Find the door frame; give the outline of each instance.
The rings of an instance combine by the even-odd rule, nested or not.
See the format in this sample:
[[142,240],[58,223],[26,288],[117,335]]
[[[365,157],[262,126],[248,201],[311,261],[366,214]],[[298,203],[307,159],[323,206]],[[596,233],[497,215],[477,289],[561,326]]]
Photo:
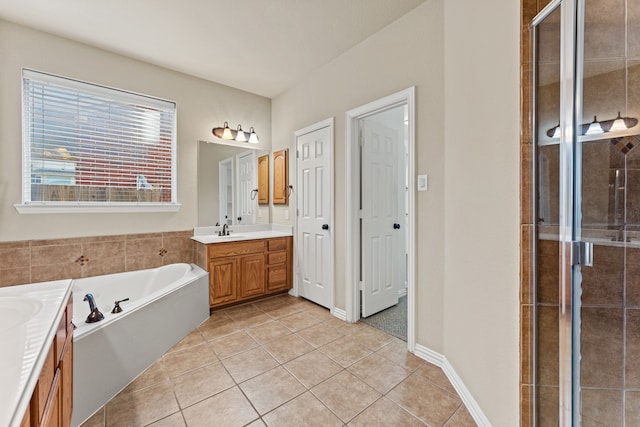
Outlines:
[[357,278],[357,271],[361,250],[360,246],[359,207],[358,202],[360,198],[360,160],[358,134],[358,120],[383,110],[396,106],[406,104],[408,111],[408,157],[407,172],[409,177],[408,182],[408,203],[407,234],[408,238],[407,281],[407,347],[410,352],[414,352],[415,342],[415,263],[416,246],[415,218],[415,85],[411,87],[379,99],[346,112],[346,231],[346,264],[345,268],[346,304],[346,320],[350,322],[357,322],[360,318],[360,288]]
[[[332,284],[330,288],[330,311],[334,314],[335,306],[335,239],[334,235],[335,225],[335,214],[334,210],[335,206],[334,179],[334,116],[331,117],[298,130],[294,132],[293,145],[295,153],[295,174],[296,178],[295,191],[301,191],[301,185],[298,181],[298,170],[299,170],[297,149],[298,143],[298,138],[303,135],[328,127],[330,136],[328,144],[330,164],[329,177],[330,205],[329,209],[330,215],[328,222],[330,226],[329,230],[330,248],[330,268],[329,275]],[[295,296],[299,296],[299,282],[297,273],[300,267],[298,257],[294,256],[293,263],[294,274],[293,275],[293,286],[289,294]],[[298,200],[295,196],[295,205],[294,236],[297,236],[298,230],[298,213],[297,206]],[[296,253],[295,247],[297,239],[294,238],[294,245],[293,252]]]

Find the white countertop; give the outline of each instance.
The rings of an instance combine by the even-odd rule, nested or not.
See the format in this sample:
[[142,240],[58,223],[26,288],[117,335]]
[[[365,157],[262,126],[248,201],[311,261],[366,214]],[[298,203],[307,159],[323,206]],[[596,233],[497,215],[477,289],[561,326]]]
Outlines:
[[2,345],[0,356],[0,426],[19,426],[25,413],[59,323],[66,306],[66,302],[71,293],[71,280],[56,281],[0,288],[0,341]]
[[[199,235],[193,236],[192,239],[203,244],[210,244],[240,241],[271,238],[292,236],[292,233],[287,231],[268,230],[262,231],[236,231],[234,230],[228,236],[218,236],[217,234]],[[233,227],[230,227],[232,231]]]

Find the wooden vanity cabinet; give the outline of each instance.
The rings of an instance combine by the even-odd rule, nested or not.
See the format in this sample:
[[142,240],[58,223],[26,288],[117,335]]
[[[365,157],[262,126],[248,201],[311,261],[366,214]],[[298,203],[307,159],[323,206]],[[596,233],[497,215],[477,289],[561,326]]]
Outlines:
[[69,427],[71,423],[73,387],[73,333],[74,327],[72,323],[72,298],[70,298],[57,329],[56,334],[48,350],[47,356],[31,398],[29,406],[24,416],[21,427]]
[[292,237],[277,238],[218,243],[206,245],[206,264],[205,269],[210,273],[210,308],[216,308],[254,299],[285,291],[291,288]]

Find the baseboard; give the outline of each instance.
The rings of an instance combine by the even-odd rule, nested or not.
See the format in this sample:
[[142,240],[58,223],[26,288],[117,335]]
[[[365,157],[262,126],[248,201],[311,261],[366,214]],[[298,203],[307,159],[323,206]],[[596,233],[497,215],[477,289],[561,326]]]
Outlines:
[[455,389],[465,405],[470,414],[479,427],[492,427],[490,422],[463,382],[445,356],[426,347],[416,343],[414,350],[414,354],[418,357],[441,368]]
[[331,314],[341,320],[346,321],[346,311],[338,308],[336,307],[335,307],[331,310]]
[[401,298],[407,295],[407,287],[402,288],[404,289],[398,290],[398,297]]

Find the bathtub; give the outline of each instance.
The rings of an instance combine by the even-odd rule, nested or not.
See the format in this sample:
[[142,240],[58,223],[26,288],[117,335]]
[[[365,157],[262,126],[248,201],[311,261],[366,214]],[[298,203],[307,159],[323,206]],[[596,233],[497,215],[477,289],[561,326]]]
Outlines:
[[[73,409],[72,426],[78,426],[125,387],[168,350],[209,317],[209,286],[208,273],[195,265],[182,263],[163,266],[158,268],[99,276],[74,280],[72,285],[73,299],[73,323],[78,328],[74,331],[73,380]],[[90,312],[88,303],[82,300],[87,293],[93,294],[97,307],[104,315],[104,320],[94,323],[85,323]],[[130,299],[120,303],[122,313],[111,314],[115,301]]]

